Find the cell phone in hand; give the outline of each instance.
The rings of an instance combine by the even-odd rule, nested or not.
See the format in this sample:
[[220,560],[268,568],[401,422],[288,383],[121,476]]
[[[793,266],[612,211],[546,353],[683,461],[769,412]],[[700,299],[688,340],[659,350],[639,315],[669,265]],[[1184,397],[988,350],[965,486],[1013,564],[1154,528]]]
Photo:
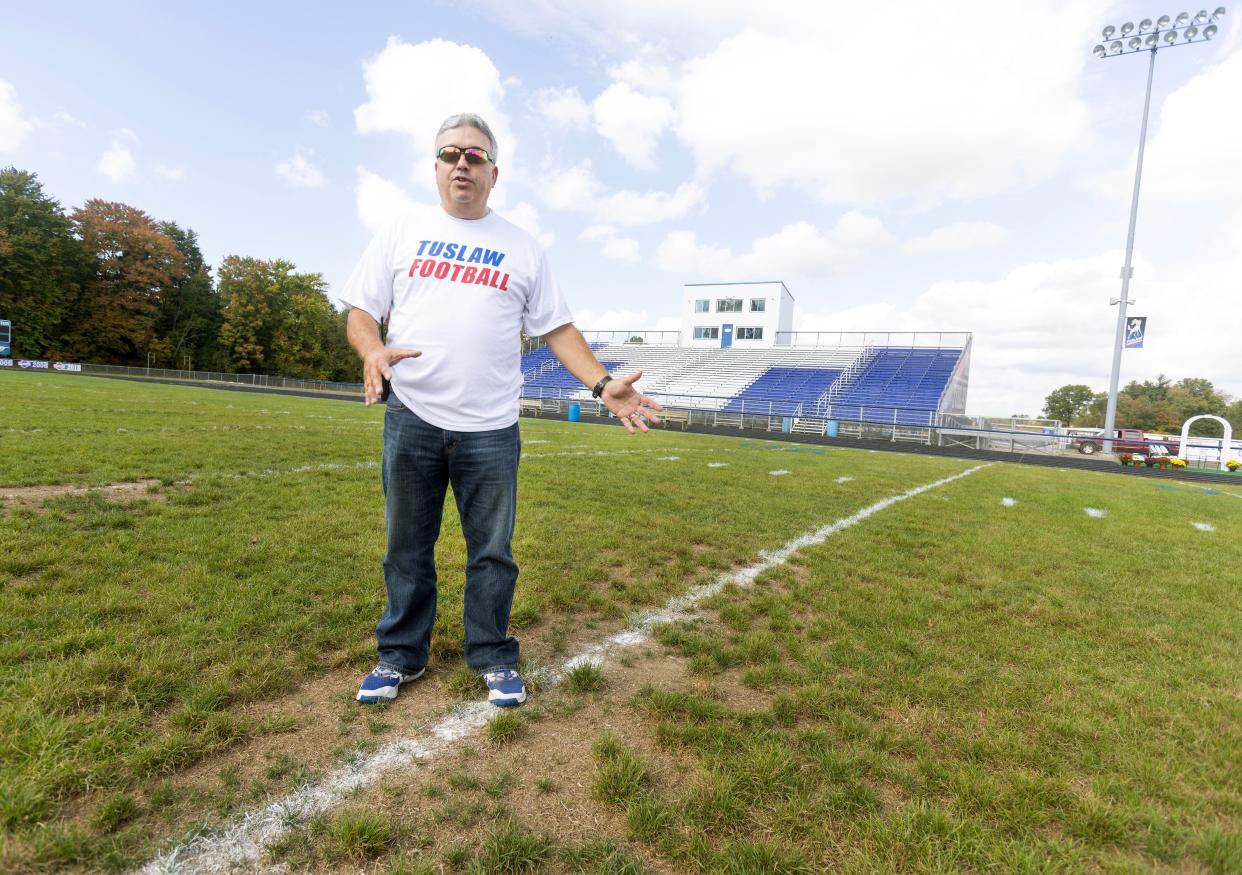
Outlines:
[[387,402],[388,399],[391,393],[391,383],[389,379],[382,377],[382,389],[380,397],[380,402]]

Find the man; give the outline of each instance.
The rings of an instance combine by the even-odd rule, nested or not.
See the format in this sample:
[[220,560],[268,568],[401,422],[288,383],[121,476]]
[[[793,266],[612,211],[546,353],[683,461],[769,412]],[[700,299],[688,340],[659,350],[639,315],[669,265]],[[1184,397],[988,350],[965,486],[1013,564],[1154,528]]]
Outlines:
[[[519,457],[520,329],[541,337],[563,365],[612,411],[631,434],[658,420],[660,405],[633,389],[642,372],[612,380],[575,327],[542,250],[530,235],[488,209],[488,199],[498,177],[496,140],[484,120],[473,114],[453,115],[442,124],[435,140],[435,178],[442,208],[431,217],[405,217],[375,236],[339,296],[351,309],[347,325],[349,341],[363,362],[365,404],[386,399],[382,479],[386,498],[387,552],[383,565],[388,602],[376,629],[378,665],[362,682],[357,698],[366,704],[396,697],[399,686],[424,674],[436,608],[435,551],[447,485],[452,485],[467,549],[464,615],[466,664],[483,674],[493,705],[519,706],[527,696],[517,668],[520,645],[507,629],[518,569],[511,554]],[[380,336],[379,321],[389,317],[387,347]]]

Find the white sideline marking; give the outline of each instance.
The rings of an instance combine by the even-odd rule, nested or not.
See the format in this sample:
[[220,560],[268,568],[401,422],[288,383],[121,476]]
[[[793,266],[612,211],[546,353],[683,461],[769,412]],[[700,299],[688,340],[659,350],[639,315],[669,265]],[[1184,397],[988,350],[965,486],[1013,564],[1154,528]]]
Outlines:
[[769,474],[773,476],[781,476],[786,475],[791,473],[790,471],[783,469],[779,469],[777,470],[769,471]]
[[[412,761],[430,759],[481,728],[501,710],[483,701],[463,705],[430,727],[428,739],[404,739],[384,745],[371,756],[353,762],[328,774],[318,783],[305,786],[225,825],[165,852],[135,872],[141,875],[187,875],[191,873],[227,873],[260,860],[266,846],[286,835],[292,827],[324,811],[347,796],[374,783],[385,773],[408,767]],[[817,544],[891,506],[970,475],[995,463],[986,463],[876,502],[852,515],[797,537],[775,551],[761,551],[759,563],[723,575],[670,600],[662,610],[642,614],[633,627],[610,637],[564,662],[559,670],[551,670],[541,684],[548,688],[557,686],[574,667],[584,664],[602,665],[608,652],[644,643],[655,626],[689,618],[697,604],[717,594],[730,584],[748,588],[762,572],[784,563],[798,551]]]
[[1010,497],[1003,497],[1001,500],[1001,504],[1006,507],[1011,507],[1016,506],[1018,502],[1014,499]]
[[711,468],[715,468],[726,467],[729,463],[719,462],[714,462],[710,463],[707,463],[707,467]]
[[[693,448],[673,448],[655,449],[623,450],[597,450],[593,451],[589,450],[540,453],[523,453],[521,459],[534,459],[576,456],[590,456],[595,457],[650,454],[660,450],[666,452],[670,449],[686,452],[691,452]],[[664,458],[678,458],[676,457],[660,457]]]
[[522,441],[523,445],[546,444],[552,441],[545,439],[536,439],[534,440],[526,440]]
[[1214,532],[1215,528],[1212,524],[1203,522],[1193,522],[1192,525],[1196,530],[1207,532]]
[[843,484],[848,482],[852,482],[855,478],[848,476],[843,476],[835,479],[835,483],[839,484]]
[[664,461],[675,461],[679,460],[679,456],[672,455],[668,456],[657,457],[657,460]]
[[1086,514],[1090,517],[1095,518],[1104,518],[1107,514],[1108,511],[1089,507],[1084,509]]

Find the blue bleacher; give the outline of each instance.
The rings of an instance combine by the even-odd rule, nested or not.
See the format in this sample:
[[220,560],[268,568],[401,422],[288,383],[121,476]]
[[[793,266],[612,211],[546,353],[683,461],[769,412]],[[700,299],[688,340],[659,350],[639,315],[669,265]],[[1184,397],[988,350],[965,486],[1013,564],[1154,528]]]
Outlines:
[[[522,397],[558,397],[578,391],[584,388],[575,376],[563,367],[545,347],[541,347],[547,354],[541,361],[537,359],[533,367],[528,370],[525,356],[523,362],[523,370],[525,377],[522,388]],[[601,364],[611,373],[623,368],[624,362],[620,360],[601,360]],[[536,374],[531,372],[549,361],[555,362],[554,366]],[[592,344],[594,349],[601,345]],[[531,356],[536,350],[526,355]]]
[[[541,345],[523,354],[521,361],[521,371],[525,378],[531,378],[533,371],[537,371],[556,360],[550,348],[545,345]],[[592,342],[588,344],[592,350],[599,350],[608,344],[600,342]],[[555,367],[562,370],[564,369],[557,363]]]
[[960,349],[889,348],[875,350],[861,371],[848,386],[840,386],[830,399],[832,415],[838,418],[926,425],[933,422],[943,393],[951,378],[962,353]]
[[782,367],[771,367],[734,397],[722,408],[722,412],[735,412],[768,413],[772,415],[795,415],[816,402],[840,375],[841,371],[836,369]]

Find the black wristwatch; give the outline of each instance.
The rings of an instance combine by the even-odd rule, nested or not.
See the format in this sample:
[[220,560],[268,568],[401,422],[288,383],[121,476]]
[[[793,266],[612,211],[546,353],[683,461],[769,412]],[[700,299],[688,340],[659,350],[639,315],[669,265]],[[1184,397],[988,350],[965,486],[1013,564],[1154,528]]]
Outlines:
[[607,383],[613,380],[612,376],[606,373],[595,385],[592,390],[592,397],[597,399],[601,397],[603,390]]

